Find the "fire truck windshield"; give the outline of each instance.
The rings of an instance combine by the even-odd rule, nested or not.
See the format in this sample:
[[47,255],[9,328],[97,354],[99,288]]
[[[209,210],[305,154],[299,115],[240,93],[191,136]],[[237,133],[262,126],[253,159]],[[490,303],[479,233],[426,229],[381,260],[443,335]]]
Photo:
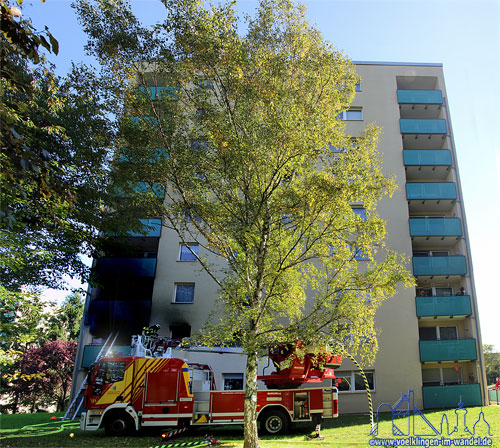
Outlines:
[[93,381],[94,387],[93,395],[101,395],[102,391],[102,386],[104,385],[124,380],[124,375],[126,363],[125,361],[103,361],[98,365],[98,369]]

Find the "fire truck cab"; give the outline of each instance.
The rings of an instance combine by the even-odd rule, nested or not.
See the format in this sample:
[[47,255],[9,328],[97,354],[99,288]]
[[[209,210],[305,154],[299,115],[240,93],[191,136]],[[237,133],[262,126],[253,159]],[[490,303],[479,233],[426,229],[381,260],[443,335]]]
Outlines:
[[[85,393],[80,425],[82,430],[96,430],[104,427],[107,434],[118,435],[145,427],[176,427],[208,425],[244,424],[244,390],[217,391],[212,370],[209,365],[192,363],[188,365],[184,360],[175,358],[150,358],[129,356],[102,358],[91,368]],[[336,387],[322,387],[298,389],[296,385],[289,389],[260,390],[257,394],[257,411],[261,431],[270,434],[284,433],[291,423],[312,421],[318,423],[323,418],[333,418],[338,416],[338,399]]]

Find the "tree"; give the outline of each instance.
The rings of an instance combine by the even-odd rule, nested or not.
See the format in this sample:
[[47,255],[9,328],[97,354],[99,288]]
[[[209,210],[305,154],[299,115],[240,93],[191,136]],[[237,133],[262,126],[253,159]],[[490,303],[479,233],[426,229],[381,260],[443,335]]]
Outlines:
[[84,302],[83,297],[77,292],[73,292],[66,297],[66,298],[49,320],[48,338],[51,340],[77,340],[79,336],[82,316],[83,316]]
[[64,79],[54,76],[53,69],[41,56],[41,47],[57,53],[58,43],[48,30],[39,34],[27,20],[23,19],[18,8],[10,7],[2,0],[0,4],[2,19],[0,37],[1,75],[0,80],[2,100],[0,110],[2,138],[0,156],[0,189],[2,197],[0,212],[0,283],[15,292],[22,286],[61,287],[63,274],[85,278],[90,271],[81,259],[80,254],[92,255],[99,245],[99,231],[104,229],[104,222],[112,218],[112,209],[103,208],[103,201],[107,201],[108,153],[112,131],[102,95],[103,90],[97,78],[84,66],[74,66],[70,74]]
[[16,373],[11,377],[12,391],[15,399],[12,405],[13,412],[17,412],[18,405],[29,406],[32,413],[40,406],[57,405],[57,411],[64,410],[70,389],[77,346],[77,341],[59,341],[47,342],[39,347],[35,347],[27,350],[16,364]]
[[[1,393],[11,398],[10,407],[15,413],[20,405],[51,404],[55,396],[60,393],[64,396],[60,400],[61,406],[66,398],[63,389],[57,387],[47,395],[45,391],[45,385],[47,374],[44,370],[37,371],[32,356],[43,354],[39,349],[49,342],[58,342],[56,349],[50,356],[50,363],[42,364],[46,367],[58,363],[65,364],[67,356],[65,342],[78,339],[83,309],[83,300],[80,294],[75,292],[67,296],[64,302],[58,307],[53,303],[43,301],[39,294],[27,291],[15,293],[0,286],[0,293],[2,300],[0,306],[1,328],[2,328],[0,346]],[[66,379],[57,380],[62,384]]]
[[500,353],[496,352],[493,345],[483,344],[483,351],[485,362],[486,375],[488,384],[496,384],[496,378],[500,376]]
[[256,403],[258,358],[265,353],[265,346],[303,341],[360,356],[366,362],[373,360],[377,347],[374,313],[382,301],[396,292],[396,283],[413,284],[404,258],[384,248],[385,224],[375,211],[379,198],[394,191],[394,181],[383,176],[376,147],[379,130],[371,125],[356,140],[344,134],[344,123],[335,117],[350,106],[358,79],[352,64],[320,36],[306,21],[304,9],[287,0],[262,0],[254,18],[239,19],[233,3],[204,6],[193,0],[164,1],[167,11],[165,23],[149,30],[141,27],[125,1],[108,2],[79,0],[75,5],[89,39],[88,49],[98,57],[114,86],[123,87],[119,136],[121,149],[113,169],[117,179],[129,179],[129,185],[119,185],[130,201],[148,207],[149,216],[161,216],[164,225],[178,234],[182,242],[198,241],[217,261],[192,253],[220,288],[220,295],[211,316],[192,342],[213,345],[240,344],[247,355],[245,395],[245,448],[258,448]]

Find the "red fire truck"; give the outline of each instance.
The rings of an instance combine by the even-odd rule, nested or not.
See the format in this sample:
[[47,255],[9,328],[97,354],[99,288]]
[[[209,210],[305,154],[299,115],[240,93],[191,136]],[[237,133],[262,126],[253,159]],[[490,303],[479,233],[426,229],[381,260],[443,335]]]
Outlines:
[[[118,435],[144,427],[185,427],[183,426],[242,424],[244,413],[244,390],[216,390],[212,368],[206,364],[188,363],[181,359],[173,358],[149,358],[133,356],[102,358],[90,371],[88,385],[84,397],[84,411],[81,416],[81,430],[94,430],[104,428],[109,435]],[[301,361],[297,358],[284,369],[280,369],[276,361],[287,359],[292,350],[270,353],[270,358],[277,366],[277,372],[259,378],[274,389],[257,391],[257,410],[261,431],[270,434],[284,433],[291,423],[311,421],[318,423],[324,418],[338,417],[337,387],[297,388],[302,383],[316,382],[334,378],[333,367],[340,364],[340,357],[329,357],[321,369],[314,367],[313,355],[306,355]]]

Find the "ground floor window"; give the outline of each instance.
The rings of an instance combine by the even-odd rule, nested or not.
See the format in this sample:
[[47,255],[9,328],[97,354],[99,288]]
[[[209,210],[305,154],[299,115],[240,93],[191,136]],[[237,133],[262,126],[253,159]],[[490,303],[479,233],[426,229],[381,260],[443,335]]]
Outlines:
[[223,373],[223,390],[242,390],[244,389],[243,380],[243,373]]
[[[340,371],[335,373],[336,377],[341,380],[338,386],[339,392],[349,392],[366,391],[364,380],[359,371]],[[374,371],[364,371],[365,375],[367,379],[370,391],[375,391],[375,375]]]
[[430,368],[422,369],[422,380],[423,386],[435,386],[452,385],[463,384],[462,371],[461,367],[457,365],[453,367],[442,367]]

